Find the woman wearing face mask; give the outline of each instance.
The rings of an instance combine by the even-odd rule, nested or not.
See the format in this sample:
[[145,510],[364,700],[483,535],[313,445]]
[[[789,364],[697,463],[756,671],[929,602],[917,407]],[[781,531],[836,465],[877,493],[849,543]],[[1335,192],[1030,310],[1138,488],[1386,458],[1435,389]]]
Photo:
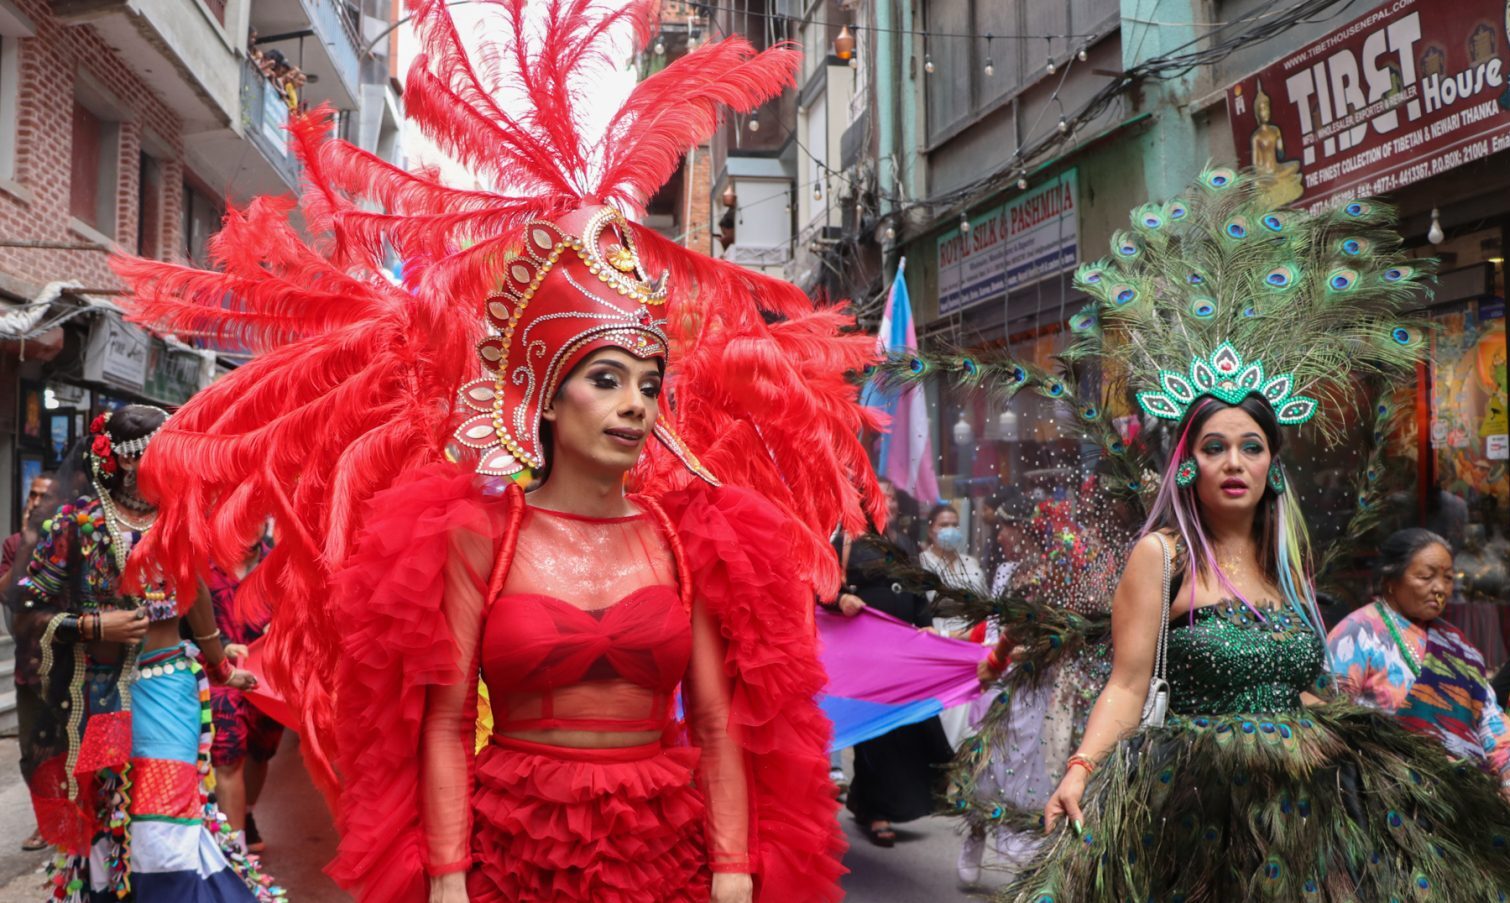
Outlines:
[[1499,778],[1510,795],[1510,730],[1492,689],[1485,661],[1460,630],[1441,617],[1453,589],[1455,562],[1445,539],[1429,531],[1413,527],[1391,534],[1380,547],[1377,568],[1382,596],[1344,618],[1329,632],[1328,647],[1340,686],[1358,701],[1395,714],[1408,729],[1438,738],[1452,756],[1469,761]]
[[[989,588],[985,571],[978,559],[964,552],[966,544],[957,509],[947,504],[939,504],[930,510],[927,521],[929,545],[919,556],[919,565],[938,576],[947,586],[985,595]],[[970,731],[970,705],[959,705],[940,713],[940,719],[951,746],[957,748]],[[933,617],[933,629],[944,635],[963,638],[969,635],[969,621],[956,617]]]
[[[952,505],[940,504],[930,510],[927,521],[928,529],[928,546],[918,558],[921,566],[938,576],[949,586],[985,595],[989,588],[985,572],[977,558],[965,553],[966,543],[958,512]],[[935,625],[951,633],[958,633],[964,625],[941,621]]]

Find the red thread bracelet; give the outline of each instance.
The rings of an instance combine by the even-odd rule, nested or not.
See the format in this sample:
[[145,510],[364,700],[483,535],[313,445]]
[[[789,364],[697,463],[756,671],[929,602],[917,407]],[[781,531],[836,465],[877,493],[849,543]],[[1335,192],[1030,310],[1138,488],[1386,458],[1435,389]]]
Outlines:
[[217,685],[225,685],[233,675],[234,670],[228,659],[223,658],[218,663],[212,664],[207,663],[206,670],[212,682]]
[[1066,771],[1078,765],[1086,770],[1088,776],[1094,774],[1096,767],[1092,761],[1083,755],[1077,754],[1071,756],[1066,763]]

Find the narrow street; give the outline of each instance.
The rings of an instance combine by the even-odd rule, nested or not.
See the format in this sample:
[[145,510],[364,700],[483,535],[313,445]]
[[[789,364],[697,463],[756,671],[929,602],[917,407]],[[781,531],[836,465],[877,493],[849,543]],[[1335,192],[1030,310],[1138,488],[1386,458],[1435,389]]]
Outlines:
[[[268,848],[263,855],[269,870],[288,891],[291,903],[346,903],[351,900],[321,870],[334,854],[337,837],[325,806],[301,763],[296,736],[289,734],[271,767],[267,791],[255,811]],[[843,881],[847,901],[854,903],[933,903],[981,898],[956,889],[954,866],[959,841],[950,818],[930,818],[899,826],[897,846],[886,850],[869,844],[847,812],[840,817],[851,847],[844,861],[850,872]],[[0,740],[0,903],[41,903],[41,870],[48,854],[22,852],[19,845],[32,828],[29,803],[16,766],[17,749],[15,739]],[[988,870],[985,879],[988,884],[1000,879]]]

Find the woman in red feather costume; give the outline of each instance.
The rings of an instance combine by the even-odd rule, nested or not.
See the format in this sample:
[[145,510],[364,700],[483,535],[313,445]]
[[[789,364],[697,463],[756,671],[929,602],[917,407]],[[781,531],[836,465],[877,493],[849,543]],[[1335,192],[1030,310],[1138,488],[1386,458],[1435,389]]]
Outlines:
[[[797,54],[782,46],[758,54],[737,37],[700,48],[638,85],[596,141],[585,140],[575,108],[621,27],[649,37],[646,6],[555,0],[527,18],[523,0],[490,3],[502,40],[472,65],[443,3],[418,3],[413,18],[425,49],[406,80],[406,112],[444,149],[477,169],[497,191],[457,191],[326,137],[326,116],[293,125],[308,184],[296,212],[316,242],[294,231],[291,202],[262,198],[230,214],[212,246],[221,272],[123,258],[138,320],[168,331],[239,339],[259,354],[186,405],[157,439],[143,491],[171,486],[143,553],[187,587],[211,560],[234,562],[269,514],[277,518],[278,544],[241,590],[241,605],[272,604],[267,674],[299,710],[307,763],[335,806],[342,841],[330,872],[362,901],[696,901],[784,903],[837,900],[842,846],[827,769],[827,724],[814,701],[823,684],[811,618],[813,598],[838,588],[828,535],[885,517],[858,434],[871,423],[846,375],[870,363],[873,346],[841,310],[817,307],[794,286],[684,250],[631,219],[729,108],[746,113],[794,82]],[[491,738],[473,753],[479,682],[487,685],[496,723]],[[402,287],[381,273],[386,248],[406,261]]]

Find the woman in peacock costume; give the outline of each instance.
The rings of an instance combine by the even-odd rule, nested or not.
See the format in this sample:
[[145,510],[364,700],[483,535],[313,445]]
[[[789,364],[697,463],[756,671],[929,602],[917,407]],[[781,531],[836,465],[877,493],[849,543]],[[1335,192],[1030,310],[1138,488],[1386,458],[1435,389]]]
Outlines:
[[1085,337],[1076,354],[1101,354],[1127,374],[1143,412],[1175,425],[1171,453],[1148,517],[1113,597],[1113,666],[1080,745],[1044,813],[1051,839],[1036,864],[999,895],[1005,900],[1055,901],[1297,899],[1381,901],[1404,899],[1496,900],[1510,890],[1510,811],[1500,799],[1497,782],[1379,713],[1318,698],[1328,694],[1323,626],[1317,610],[1307,527],[1284,463],[1285,428],[1311,423],[1335,437],[1358,376],[1382,380],[1406,372],[1423,354],[1423,333],[1402,318],[1429,267],[1404,258],[1384,204],[1357,200],[1317,215],[1266,208],[1253,178],[1227,169],[1211,169],[1181,198],[1133,211],[1133,230],[1114,236],[1111,259],[1081,267],[1076,283],[1097,301],[1075,324]]

